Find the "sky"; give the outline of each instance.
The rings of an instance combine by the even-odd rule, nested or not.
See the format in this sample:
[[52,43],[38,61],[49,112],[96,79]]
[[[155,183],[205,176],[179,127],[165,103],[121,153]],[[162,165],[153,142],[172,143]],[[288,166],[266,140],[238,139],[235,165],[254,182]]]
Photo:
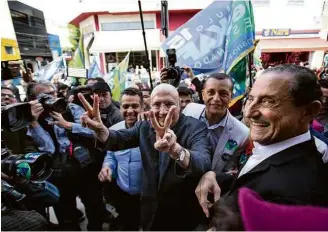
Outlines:
[[59,25],[64,25],[74,18],[79,15],[80,9],[80,5],[79,0],[18,0],[21,2],[28,5],[40,10],[43,11],[45,18]]
[[[67,24],[83,12],[112,11],[119,12],[134,11],[138,11],[138,0],[17,0],[23,3],[42,11],[43,11],[46,23],[48,33],[59,35],[62,47],[69,47],[71,46],[68,40],[68,35]],[[197,9],[205,7],[213,0],[168,0],[169,9],[182,8]],[[148,10],[154,10],[155,9],[160,10],[161,0],[141,0],[143,11]]]

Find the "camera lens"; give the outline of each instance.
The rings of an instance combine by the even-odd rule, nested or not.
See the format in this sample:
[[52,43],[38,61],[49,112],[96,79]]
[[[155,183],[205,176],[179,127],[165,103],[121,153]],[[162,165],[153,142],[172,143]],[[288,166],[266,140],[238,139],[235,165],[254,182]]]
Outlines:
[[167,72],[167,75],[168,79],[176,79],[177,78],[179,74],[177,70],[174,68],[169,68]]

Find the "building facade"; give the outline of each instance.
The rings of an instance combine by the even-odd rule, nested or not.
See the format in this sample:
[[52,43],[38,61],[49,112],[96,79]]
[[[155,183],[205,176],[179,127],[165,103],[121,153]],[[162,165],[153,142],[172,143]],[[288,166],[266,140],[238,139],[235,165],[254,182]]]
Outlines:
[[[268,65],[281,62],[296,63],[308,61],[312,67],[321,67],[324,51],[328,49],[328,44],[326,40],[327,32],[323,32],[325,26],[323,9],[325,4],[324,0],[253,0],[254,15],[256,28],[256,38],[260,40],[259,45],[261,49],[263,62]],[[79,27],[84,35],[84,44],[88,44],[92,37],[94,40],[89,51],[98,62],[103,72],[107,73],[121,61],[130,50],[130,63],[134,68],[144,65],[145,57],[144,45],[139,14],[136,3],[127,2],[122,6],[114,5],[108,7],[109,11],[97,11],[94,6],[93,12],[86,12],[81,14],[70,22]],[[165,56],[165,52],[160,50],[160,46],[164,38],[161,33],[160,3],[149,2],[145,1],[145,6],[143,6],[143,12],[144,24],[151,68],[161,69],[163,66],[163,60],[161,57]],[[186,22],[202,9],[208,6],[213,0],[194,1],[196,0],[182,0],[178,1],[168,1],[169,9],[169,30],[171,33]]]
[[21,54],[22,59],[26,61],[28,67],[34,72],[52,60],[52,55],[49,44],[48,37],[43,12],[18,1],[8,1],[8,3],[15,32],[17,40]]
[[11,17],[10,11],[8,6],[8,2],[5,0],[1,0],[0,3],[0,18],[2,23],[1,30],[1,61],[6,61],[17,60],[21,59],[20,53],[17,41],[16,36]]

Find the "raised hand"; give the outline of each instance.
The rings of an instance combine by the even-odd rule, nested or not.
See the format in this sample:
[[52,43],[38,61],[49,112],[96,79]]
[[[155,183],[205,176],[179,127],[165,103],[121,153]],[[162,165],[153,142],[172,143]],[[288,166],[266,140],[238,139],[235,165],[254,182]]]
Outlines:
[[191,80],[195,78],[192,68],[191,68],[188,66],[184,66],[184,70],[187,75]]
[[154,129],[156,133],[156,137],[157,135],[159,138],[159,139],[163,138],[165,133],[170,129],[170,125],[171,126],[174,113],[175,109],[176,111],[176,106],[172,106],[169,110],[169,111],[165,119],[164,124],[165,125],[161,126],[156,118],[155,114],[153,110],[150,110],[149,115],[152,126]]
[[93,108],[84,97],[83,94],[79,93],[78,96],[86,111],[81,117],[81,120],[82,126],[92,129],[94,131],[97,138],[100,142],[104,143],[107,141],[109,134],[108,130],[104,124],[103,123],[101,119],[99,107],[99,97],[98,95],[94,95],[94,97]]
[[152,125],[156,133],[156,141],[154,145],[155,149],[162,152],[168,152],[173,159],[177,159],[180,151],[182,149],[180,145],[177,142],[177,138],[175,134],[170,128],[175,110],[176,110],[176,106],[172,106],[169,111],[164,121],[164,125],[162,126],[161,127],[155,116],[154,112],[151,110],[149,114]]
[[37,121],[39,117],[44,111],[44,109],[42,105],[38,100],[33,100],[35,101],[30,101],[29,103],[31,106],[31,112],[33,120],[33,121]]

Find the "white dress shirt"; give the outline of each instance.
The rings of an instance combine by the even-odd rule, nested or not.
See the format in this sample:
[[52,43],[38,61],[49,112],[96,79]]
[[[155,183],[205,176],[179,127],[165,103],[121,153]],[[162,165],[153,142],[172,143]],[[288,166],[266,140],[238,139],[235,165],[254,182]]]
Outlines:
[[258,143],[254,142],[253,154],[251,155],[245,165],[242,169],[238,177],[238,178],[248,172],[263,161],[268,158],[275,154],[276,154],[288,148],[306,141],[311,140],[311,135],[309,131],[305,133],[300,135],[283,141],[268,145],[261,145]]

